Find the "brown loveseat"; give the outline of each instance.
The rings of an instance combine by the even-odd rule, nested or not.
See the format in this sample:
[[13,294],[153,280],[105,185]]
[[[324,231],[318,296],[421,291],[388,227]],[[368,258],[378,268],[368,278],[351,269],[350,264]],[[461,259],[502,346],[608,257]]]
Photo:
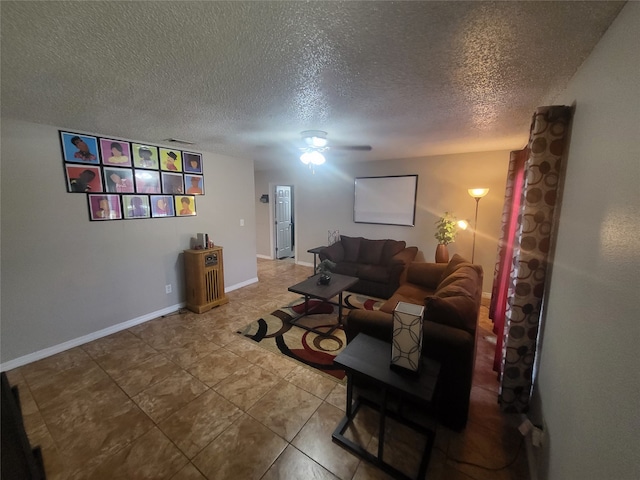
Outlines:
[[417,247],[406,247],[406,242],[387,239],[379,240],[371,240],[360,237],[349,237],[341,234],[341,240],[320,251],[319,256],[320,260],[327,259],[336,263],[336,267],[331,269],[335,273],[357,277],[360,281],[348,289],[351,291],[379,298],[387,299],[399,288],[401,276],[406,268],[414,259],[418,251]]
[[398,301],[425,305],[422,354],[441,362],[438,398],[436,402],[436,409],[439,420],[445,425],[456,430],[464,428],[467,422],[475,354],[477,321],[482,293],[483,270],[481,266],[470,263],[456,253],[448,264],[424,263],[413,263],[408,267],[405,281],[379,311],[352,310],[343,324],[348,343],[360,332],[391,342],[393,324],[392,313]]

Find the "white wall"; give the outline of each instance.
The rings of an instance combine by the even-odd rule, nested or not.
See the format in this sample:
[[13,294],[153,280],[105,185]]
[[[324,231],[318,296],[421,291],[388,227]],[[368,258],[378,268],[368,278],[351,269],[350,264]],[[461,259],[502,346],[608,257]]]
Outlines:
[[[206,195],[197,198],[197,217],[89,222],[86,195],[67,193],[57,127],[15,121],[2,118],[1,236],[2,273],[1,324],[1,358],[4,370],[6,362],[39,354],[62,344],[165,310],[176,309],[185,299],[181,251],[190,247],[190,239],[198,232],[208,232],[215,243],[224,247],[225,285],[227,289],[256,280],[255,215],[253,198],[253,162],[202,152]],[[165,284],[173,284],[173,294],[165,294]],[[107,137],[110,132],[93,132]],[[240,218],[245,219],[245,227],[240,226]]]
[[540,457],[538,478],[554,480],[581,479],[605,479],[628,480],[640,478],[640,354],[640,329],[638,299],[640,288],[640,83],[640,3],[629,2],[565,90],[553,103],[575,105],[564,193],[544,331],[536,399],[532,416],[545,417],[547,440]]
[[[490,193],[480,201],[475,254],[475,261],[482,264],[485,271],[484,292],[490,292],[495,264],[509,157],[509,151],[487,152],[449,155],[359,163],[350,165],[334,165],[331,161],[316,169],[315,174],[294,158],[290,170],[257,171],[255,196],[257,221],[257,249],[259,254],[271,257],[271,231],[268,219],[273,205],[273,194],[268,205],[258,203],[260,195],[269,192],[271,186],[278,184],[293,185],[296,212],[297,261],[311,264],[314,258],[306,251],[310,248],[327,244],[327,231],[337,229],[343,234],[374,239],[389,238],[406,241],[422,250],[427,261],[434,261],[437,242],[434,237],[436,220],[446,211],[454,213],[458,219],[469,219],[473,222],[476,203],[466,192],[469,187],[490,187]],[[353,223],[354,177],[397,175],[419,174],[415,227]],[[449,254],[459,253],[470,260],[472,248],[472,232],[468,231],[459,233],[455,243],[449,245]],[[529,132],[523,132],[523,143],[520,147],[524,147]]]

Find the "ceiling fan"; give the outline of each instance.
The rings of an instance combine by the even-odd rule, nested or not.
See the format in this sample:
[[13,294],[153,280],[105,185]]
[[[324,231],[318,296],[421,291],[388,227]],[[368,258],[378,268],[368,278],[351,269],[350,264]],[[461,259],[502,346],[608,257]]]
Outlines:
[[307,130],[300,133],[305,146],[299,148],[302,152],[300,159],[304,164],[322,165],[325,161],[325,157],[322,153],[330,149],[339,150],[364,151],[369,151],[373,148],[369,145],[349,145],[339,146],[341,145],[330,146],[327,137],[327,132],[319,130]]

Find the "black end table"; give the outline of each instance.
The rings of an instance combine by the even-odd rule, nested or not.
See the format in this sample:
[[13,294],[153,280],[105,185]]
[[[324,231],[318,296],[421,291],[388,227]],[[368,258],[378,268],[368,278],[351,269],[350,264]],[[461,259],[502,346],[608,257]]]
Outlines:
[[307,251],[308,253],[312,253],[314,256],[314,274],[316,274],[317,262],[317,258],[319,253],[325,248],[328,248],[325,246],[318,246],[320,247],[315,247],[308,250]]
[[[385,421],[386,415],[427,436],[427,442],[422,457],[417,478],[422,479],[426,473],[435,437],[435,432],[404,417],[397,413],[387,411],[387,403],[390,396],[400,399],[407,399],[429,408],[433,400],[440,370],[440,362],[422,357],[418,376],[404,373],[390,368],[391,352],[391,344],[361,333],[333,360],[335,364],[345,369],[348,380],[347,387],[346,414],[337,427],[332,435],[333,440],[368,461],[374,464],[395,478],[411,480],[403,473],[384,461],[383,456]],[[345,437],[344,433],[357,414],[361,404],[366,404],[380,411],[378,454],[374,456],[363,447]],[[353,404],[353,376],[364,377],[382,390],[382,400],[380,405],[360,397]]]

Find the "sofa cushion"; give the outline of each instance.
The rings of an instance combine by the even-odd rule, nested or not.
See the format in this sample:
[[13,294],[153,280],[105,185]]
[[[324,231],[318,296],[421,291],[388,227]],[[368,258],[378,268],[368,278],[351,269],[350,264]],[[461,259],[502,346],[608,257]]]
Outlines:
[[341,242],[344,248],[345,255],[344,257],[344,261],[351,262],[358,262],[360,243],[363,237],[350,237],[341,235]]
[[478,287],[478,273],[471,264],[466,264],[462,263],[456,271],[441,281],[437,289],[437,295],[441,297],[450,296],[444,293],[453,286],[459,287],[464,289],[465,293],[474,296]]
[[460,264],[465,263],[469,263],[468,261],[458,254],[454,254],[441,276],[440,282],[450,275],[455,271],[456,271]]
[[363,238],[360,242],[358,260],[361,263],[373,265],[379,265],[381,262],[383,247],[385,246],[386,240],[371,240]]
[[364,280],[385,283],[389,281],[389,270],[384,266],[378,265],[360,264],[358,271],[358,277],[362,280]]
[[381,259],[380,263],[384,264],[388,264],[391,260],[391,258],[399,253],[406,248],[406,242],[387,239],[383,247]]
[[475,332],[478,312],[474,298],[472,296],[463,294],[459,294],[448,297],[432,296],[425,299],[425,320],[431,321],[467,331],[471,333]]
[[354,276],[358,277],[358,270],[360,266],[358,263],[350,262],[341,262],[336,264],[336,267],[332,269],[332,272],[343,275]]
[[321,261],[327,259],[336,263],[344,261],[344,254],[345,256],[344,248],[341,242],[337,242],[322,250],[319,255]]
[[407,269],[406,281],[415,284],[430,288],[435,291],[441,281],[442,274],[446,266],[443,264],[419,262],[414,262],[409,265]]

